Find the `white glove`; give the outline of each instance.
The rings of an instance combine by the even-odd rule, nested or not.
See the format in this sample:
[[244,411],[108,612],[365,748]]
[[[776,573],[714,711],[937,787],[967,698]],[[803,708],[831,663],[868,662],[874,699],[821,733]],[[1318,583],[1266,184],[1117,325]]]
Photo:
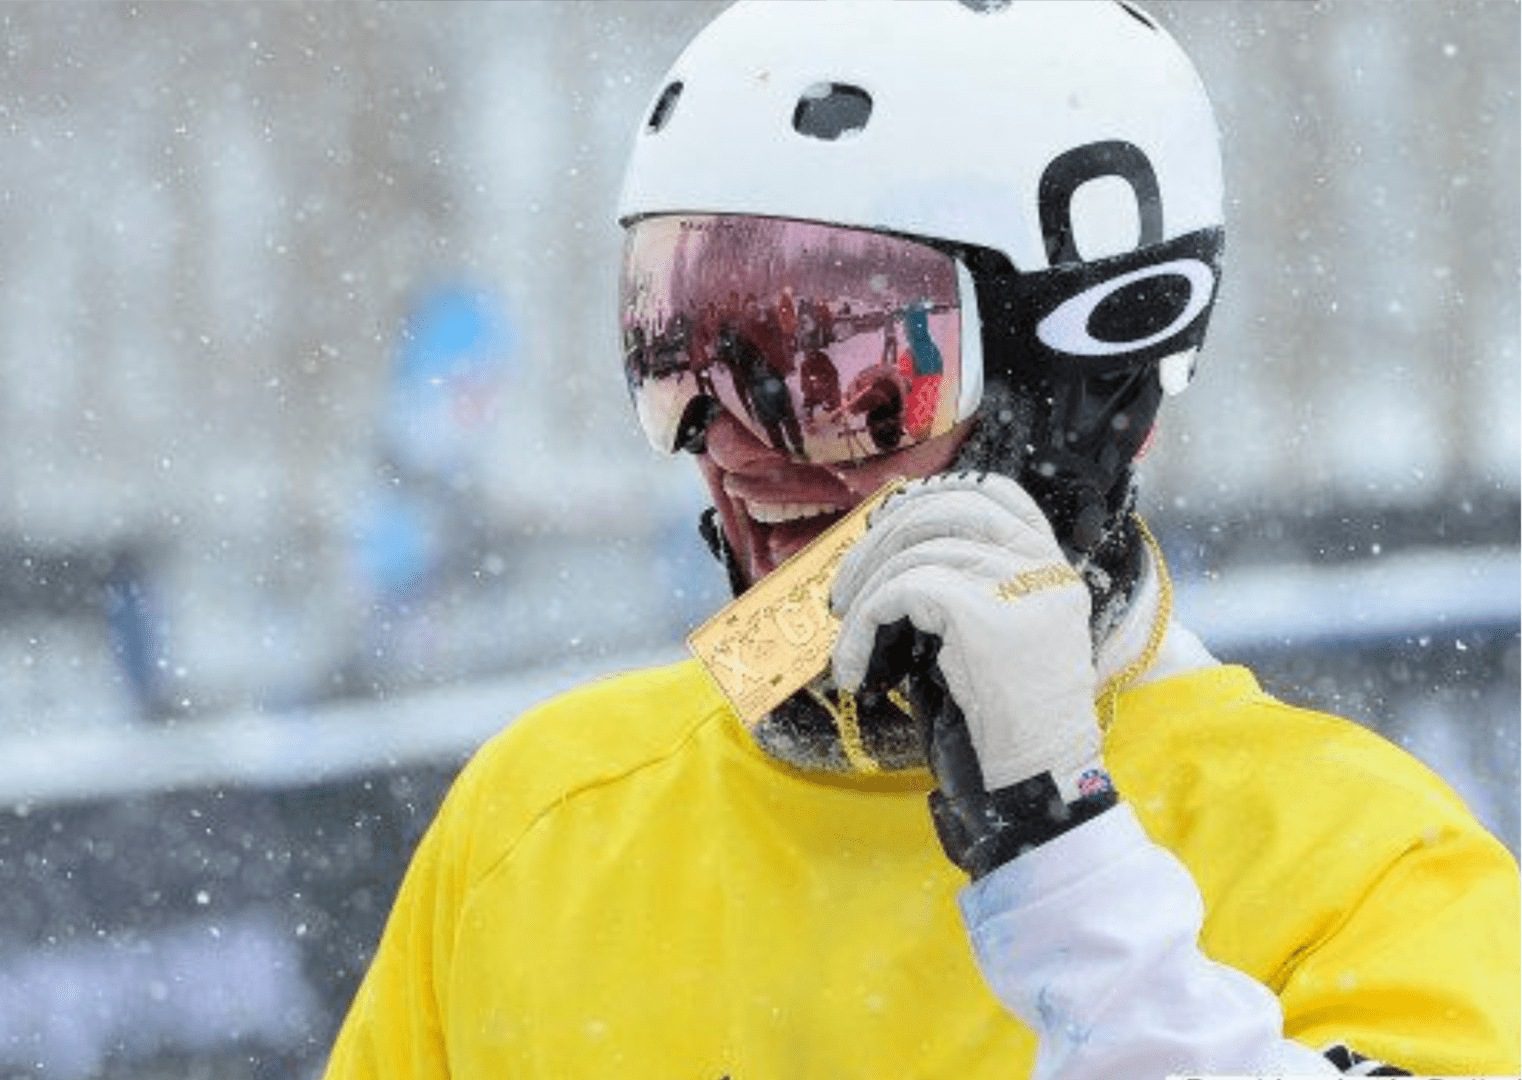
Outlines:
[[961,711],[988,793],[1048,772],[1065,804],[1108,782],[1099,760],[1100,737],[1094,701],[1097,683],[1089,628],[1090,594],[1078,573],[1069,565],[1041,509],[1016,482],[999,474],[946,474],[915,482],[874,512],[866,536],[847,554],[834,583],[831,602],[843,625],[832,658],[836,686],[860,688],[879,645],[879,630],[905,619],[922,634],[940,639],[936,660],[947,691]]

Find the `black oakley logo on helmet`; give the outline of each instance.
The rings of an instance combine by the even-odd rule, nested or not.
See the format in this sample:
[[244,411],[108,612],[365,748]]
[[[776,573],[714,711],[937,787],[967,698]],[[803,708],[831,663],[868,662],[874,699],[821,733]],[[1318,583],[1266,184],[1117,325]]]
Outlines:
[[[1038,354],[1034,359],[1080,364],[1093,373],[1122,372],[1201,345],[1218,278],[1223,231],[1220,227],[1201,229],[1164,242],[1162,205],[1156,173],[1146,155],[1132,143],[1117,140],[1086,144],[1059,155],[1044,170],[1038,190],[1040,222],[1051,269],[1016,274],[1014,302],[1006,305],[1008,332]],[[1110,175],[1126,181],[1136,197],[1140,227],[1139,244],[1134,251],[1084,262],[1073,240],[1072,199],[1078,188],[1092,180]]]

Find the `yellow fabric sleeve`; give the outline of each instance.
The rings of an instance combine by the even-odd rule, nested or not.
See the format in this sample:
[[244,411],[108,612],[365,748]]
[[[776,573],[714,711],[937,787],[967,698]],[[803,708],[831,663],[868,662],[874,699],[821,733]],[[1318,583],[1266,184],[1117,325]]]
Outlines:
[[1519,1054],[1519,918],[1517,865],[1508,850],[1477,823],[1459,798],[1423,764],[1380,737],[1338,718],[1286,705],[1266,696],[1243,668],[1222,668],[1141,688],[1130,695],[1105,753],[1119,784],[1154,839],[1184,860],[1208,906],[1202,944],[1208,955],[1256,977],[1281,998],[1286,1036],[1318,1050],[1340,1042],[1359,1053],[1420,1075],[1517,1075]]
[[1480,829],[1439,827],[1401,854],[1348,910],[1346,918],[1293,969],[1280,992],[1288,1034],[1313,1048],[1342,1042],[1362,1054],[1417,1073],[1516,1075],[1518,1067],[1519,1009],[1516,970],[1519,918],[1515,865],[1503,847]]

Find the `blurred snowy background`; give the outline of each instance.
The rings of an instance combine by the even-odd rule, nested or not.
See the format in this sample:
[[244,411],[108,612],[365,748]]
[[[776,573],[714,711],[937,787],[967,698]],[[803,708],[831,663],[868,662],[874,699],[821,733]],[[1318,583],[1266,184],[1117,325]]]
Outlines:
[[[719,3],[598,1],[499,5],[7,5],[0,9],[0,1063],[0,1077],[291,1077],[314,1073],[373,944],[406,858],[463,755],[525,705],[588,675],[680,654],[682,633],[727,598],[693,526],[702,501],[689,466],[655,458],[637,434],[618,367],[612,303],[619,233],[610,216],[627,141],[669,61]],[[1145,477],[1147,511],[1172,557],[1184,616],[1224,658],[1250,661],[1274,691],[1374,725],[1438,768],[1510,846],[1518,847],[1518,7],[1511,2],[1346,3],[1149,4],[1197,59],[1224,125],[1230,205],[1227,279],[1198,382],[1170,407]]]

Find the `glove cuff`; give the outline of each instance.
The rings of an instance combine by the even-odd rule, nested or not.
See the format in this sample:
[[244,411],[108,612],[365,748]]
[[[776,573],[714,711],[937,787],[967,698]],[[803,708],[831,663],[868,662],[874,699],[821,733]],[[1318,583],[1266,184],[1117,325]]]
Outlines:
[[1050,771],[991,792],[978,790],[951,797],[938,790],[930,794],[929,803],[937,835],[948,858],[976,880],[1021,855],[1094,818],[1117,804],[1118,798],[1107,772],[1097,767],[1085,773],[1079,782],[1079,795],[1072,801],[1065,801]]

